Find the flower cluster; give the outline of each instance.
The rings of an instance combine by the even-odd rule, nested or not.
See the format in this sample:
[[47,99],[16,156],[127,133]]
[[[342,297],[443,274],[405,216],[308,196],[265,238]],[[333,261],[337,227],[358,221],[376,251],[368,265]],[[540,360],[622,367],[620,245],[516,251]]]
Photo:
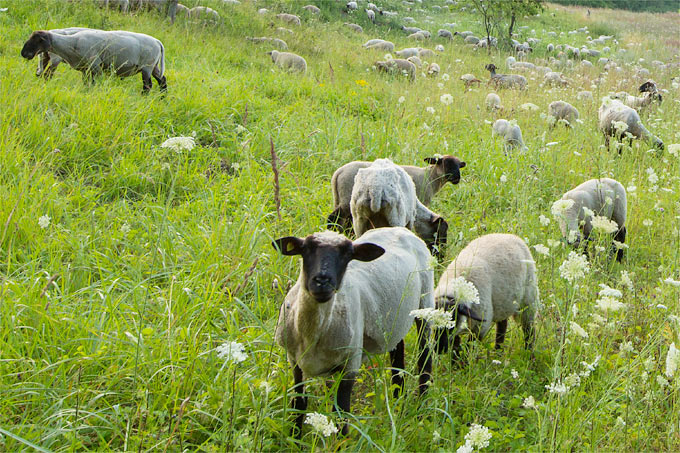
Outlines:
[[559,269],[560,271],[560,275],[570,283],[572,283],[579,279],[583,278],[590,270],[590,266],[586,257],[582,254],[576,251],[571,251],[568,256],[567,260],[563,262]]
[[217,353],[219,358],[226,361],[231,361],[237,364],[242,362],[246,360],[247,356],[244,345],[237,342],[231,341],[221,345],[216,348]]
[[594,216],[591,221],[591,224],[594,231],[598,231],[606,234],[610,234],[615,233],[618,229],[618,225],[615,221],[611,220],[604,216]]
[[480,302],[478,290],[473,283],[469,282],[463,277],[459,276],[454,280],[447,283],[447,294],[458,302],[461,303],[466,303],[479,304]]
[[672,343],[669,348],[666,359],[666,366],[665,373],[668,378],[673,378],[675,375],[680,365],[680,350],[676,348],[675,343]]
[[306,414],[305,423],[311,425],[314,430],[318,432],[325,437],[329,437],[329,436],[338,432],[338,429],[333,422],[324,415],[316,412]]
[[492,437],[492,434],[487,427],[477,424],[472,424],[470,430],[465,436],[466,446],[479,449],[485,448],[489,446],[489,442]]
[[574,201],[570,199],[559,199],[552,204],[551,211],[554,217],[559,217],[564,216],[569,209],[574,205]]
[[429,323],[432,328],[451,328],[455,327],[455,323],[452,318],[452,313],[446,311],[442,309],[428,308],[411,310],[410,315],[423,320]]
[[185,150],[190,151],[195,147],[195,141],[193,137],[188,137],[181,136],[169,138],[160,145],[163,148],[168,148],[177,151]]

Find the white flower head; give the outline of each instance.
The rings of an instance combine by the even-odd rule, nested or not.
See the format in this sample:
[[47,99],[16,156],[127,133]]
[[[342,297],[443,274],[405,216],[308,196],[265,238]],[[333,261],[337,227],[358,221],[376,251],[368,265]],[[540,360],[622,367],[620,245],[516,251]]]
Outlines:
[[489,446],[489,442],[492,437],[492,434],[486,426],[476,424],[472,424],[469,432],[465,436],[466,443],[475,448],[480,449],[485,448]]
[[453,103],[453,96],[450,94],[444,94],[440,96],[440,100],[443,104],[448,106],[449,105]]
[[405,102],[405,98],[404,96],[400,96],[398,99],[398,103],[401,104],[404,102]]
[[448,73],[444,73],[442,76],[442,80],[447,81],[451,78],[450,77]]
[[584,338],[588,338],[588,334],[580,325],[573,321],[571,321],[570,324],[570,331],[576,335],[581,337]]
[[389,53],[388,53],[384,55],[384,60],[392,60],[393,58],[393,56]]
[[465,444],[459,447],[456,451],[456,453],[472,453],[474,452],[474,448],[469,443],[465,443]]
[[664,280],[664,283],[668,284],[675,287],[680,287],[680,281],[675,280],[669,277]]
[[514,369],[511,370],[511,375],[514,380],[519,379],[519,373]]
[[583,206],[582,209],[584,213],[584,217],[587,219],[588,217],[593,218],[595,215],[594,211],[585,206]]
[[628,130],[628,125],[626,122],[620,121],[613,121],[612,124],[613,128],[620,134],[622,134]]
[[574,206],[574,200],[568,199],[559,199],[553,203],[551,209],[551,213],[556,217],[564,216],[569,209]]
[[431,114],[434,114],[435,113],[435,109],[433,107],[429,106],[426,109],[427,112]]
[[606,296],[610,297],[621,298],[623,293],[619,290],[612,288],[607,285],[603,283],[599,285],[602,289],[598,292],[600,296]]
[[247,356],[244,345],[237,342],[231,341],[221,345],[216,348],[217,353],[219,358],[227,361],[231,361],[237,364],[242,362],[246,360]]
[[523,399],[522,407],[526,408],[527,409],[536,409],[538,408],[534,397],[530,395],[530,396],[527,397]]
[[417,318],[424,320],[429,323],[432,328],[451,328],[455,327],[455,323],[452,318],[452,313],[448,312],[443,309],[427,308],[422,309],[412,310],[409,314]]
[[181,136],[177,137],[172,137],[163,142],[160,146],[163,148],[168,148],[178,152],[179,151],[184,150],[191,151],[195,146],[195,141],[193,137],[186,137]]
[[311,425],[314,430],[318,432],[325,437],[329,437],[329,436],[338,432],[338,429],[333,422],[324,415],[316,412],[306,414],[305,423]]
[[680,350],[676,348],[675,343],[672,343],[669,348],[666,358],[666,366],[665,373],[668,378],[671,379],[674,377],[680,365]]
[[590,265],[586,257],[582,254],[576,251],[571,251],[568,256],[567,260],[563,262],[559,269],[560,271],[560,275],[570,283],[572,283],[584,277],[586,273],[588,273],[590,269]]
[[51,220],[51,218],[46,214],[38,218],[38,225],[39,225],[41,229],[45,229],[49,227]]
[[558,380],[548,385],[545,385],[545,388],[551,393],[553,393],[559,395],[563,395],[567,393],[569,389],[568,388],[565,384],[563,384],[561,380]]
[[550,224],[551,220],[547,217],[542,214],[540,215],[539,216],[539,221],[542,226],[546,226]]
[[619,310],[626,305],[616,299],[616,298],[608,296],[604,296],[596,301],[596,306],[601,310],[605,312],[615,312]]
[[536,250],[537,254],[538,253],[545,256],[549,256],[550,254],[550,249],[544,245],[542,244],[537,244],[532,247]]
[[504,174],[503,173],[499,179],[500,182],[502,183],[506,183],[507,181],[507,176]]
[[556,240],[550,239],[548,239],[547,243],[550,248],[554,248],[560,246],[561,242]]
[[653,221],[649,219],[644,219],[642,223],[644,227],[651,227],[653,225]]
[[672,155],[677,157],[680,156],[680,144],[670,144],[668,147],[668,152]]
[[620,276],[621,274],[620,278],[622,285],[624,285],[628,290],[633,291],[634,287],[632,280],[628,271],[622,270]]
[[459,303],[470,304],[480,304],[479,294],[477,289],[474,284],[468,281],[464,277],[460,276],[447,284],[447,295]]

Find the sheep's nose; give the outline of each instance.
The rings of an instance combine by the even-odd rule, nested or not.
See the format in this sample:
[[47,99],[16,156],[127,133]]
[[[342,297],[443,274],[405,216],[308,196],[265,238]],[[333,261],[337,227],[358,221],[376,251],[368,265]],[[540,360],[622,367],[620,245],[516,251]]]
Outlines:
[[324,286],[330,283],[330,277],[323,275],[317,275],[312,279],[315,284],[319,286]]

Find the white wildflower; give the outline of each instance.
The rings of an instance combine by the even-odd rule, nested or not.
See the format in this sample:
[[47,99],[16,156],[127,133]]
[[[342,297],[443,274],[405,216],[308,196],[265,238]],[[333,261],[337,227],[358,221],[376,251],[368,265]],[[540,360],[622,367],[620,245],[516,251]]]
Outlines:
[[564,379],[564,385],[569,389],[571,389],[580,385],[581,380],[580,376],[576,373],[572,373]]
[[623,293],[619,290],[612,288],[607,285],[603,283],[599,285],[602,289],[597,293],[601,296],[606,296],[610,297],[621,298]]
[[475,448],[480,449],[485,448],[489,446],[489,442],[492,437],[492,434],[486,426],[476,424],[472,424],[469,432],[465,436],[466,443]]
[[441,436],[439,432],[436,430],[433,431],[432,442],[435,443],[436,443],[440,441],[441,440]]
[[582,209],[584,213],[584,218],[586,218],[587,220],[588,217],[593,218],[595,215],[594,211],[585,206],[583,206]]
[[557,217],[564,216],[569,209],[574,205],[574,201],[570,199],[559,199],[552,204],[551,211],[553,216]]
[[556,240],[550,239],[548,239],[547,243],[550,248],[554,248],[560,246],[561,242]]
[[672,343],[669,348],[666,359],[666,366],[665,373],[668,378],[671,379],[674,377],[677,370],[680,365],[680,350],[676,349],[675,343]]
[[668,147],[668,152],[672,155],[677,157],[680,156],[680,144],[670,144]]
[[614,121],[613,120],[612,125],[616,131],[620,134],[626,132],[628,128],[628,124],[622,121]]
[[664,387],[668,385],[668,381],[661,375],[657,375],[656,380],[658,384],[662,387]]
[[616,420],[616,426],[625,427],[626,425],[626,423],[621,416],[618,416]]
[[507,176],[504,174],[503,173],[499,179],[501,183],[506,183],[507,181]]
[[424,320],[429,323],[432,328],[451,328],[455,327],[455,323],[452,319],[452,313],[448,312],[443,309],[427,308],[422,309],[412,310],[409,314],[417,318]]
[[630,276],[629,272],[624,270],[625,271],[621,271],[621,275],[620,278],[622,285],[624,285],[628,290],[632,291],[634,288],[632,280]]
[[502,365],[502,362],[498,360],[494,359],[493,361],[492,359],[492,364],[497,365]]
[[532,395],[529,396],[523,399],[522,407],[523,407],[527,409],[537,409],[536,401]]
[[444,73],[442,76],[442,80],[447,81],[451,78],[450,77],[448,73]]
[[186,137],[180,136],[178,137],[172,137],[163,142],[160,146],[163,148],[168,148],[177,151],[185,150],[190,151],[195,147],[195,141],[193,137]]
[[650,184],[657,184],[659,180],[658,176],[653,168],[650,167],[645,170],[648,175],[647,179]]
[[649,219],[644,219],[642,223],[644,227],[651,227],[653,225],[653,221]]
[[570,324],[570,331],[575,334],[583,338],[588,338],[588,334],[580,325],[573,321],[571,321]]
[[217,353],[219,358],[228,361],[232,361],[237,364],[242,362],[246,360],[247,356],[244,345],[237,342],[231,341],[221,345],[216,348]]
[[123,234],[126,234],[130,232],[131,230],[131,228],[127,222],[126,222],[121,225],[120,230]]
[[546,226],[550,224],[551,220],[547,217],[542,214],[539,217],[539,221],[542,226]]
[[405,98],[404,96],[400,96],[398,99],[398,103],[401,104],[404,102],[405,102]]
[[544,245],[542,244],[537,244],[532,247],[536,250],[536,252],[545,256],[549,256],[550,254],[550,249]]
[[338,429],[333,422],[324,415],[316,412],[306,414],[305,423],[311,425],[313,429],[323,435],[324,437],[328,437],[333,434],[338,432]]
[[664,283],[668,284],[675,287],[680,287],[680,281],[672,279],[672,278],[669,277],[664,280]]
[[51,219],[48,215],[47,216],[46,214],[38,218],[38,226],[39,224],[40,228],[45,229],[48,227],[49,227]]
[[440,101],[445,105],[449,105],[453,103],[453,99],[452,95],[448,94],[444,94],[440,96]]
[[545,385],[545,388],[551,393],[553,393],[559,395],[563,395],[567,393],[568,391],[568,387],[559,380],[556,381],[548,385]]
[[611,220],[606,217],[602,216],[594,216],[591,221],[591,224],[594,231],[598,231],[602,232],[606,234],[611,234],[618,231],[618,225],[615,221]]
[[431,114],[434,114],[435,113],[435,109],[432,107],[430,106],[426,108],[426,111]]
[[456,453],[472,453],[474,452],[474,448],[468,443],[465,443],[465,444],[459,447],[456,451]]
[[511,375],[514,380],[515,378],[515,380],[519,378],[519,373],[514,369],[511,370]]
[[599,253],[603,253],[606,249],[605,247],[598,245],[596,245],[595,248],[596,252]]
[[627,342],[622,342],[619,347],[619,354],[623,357],[625,357],[635,352],[634,348],[632,344],[632,341],[625,341]]
[[560,271],[560,275],[570,283],[572,283],[579,279],[584,277],[590,270],[590,266],[586,257],[582,254],[576,251],[571,251],[568,256],[567,260],[563,262],[559,269]]
[[597,300],[596,304],[599,309],[606,312],[610,311],[614,312],[620,309],[626,305],[612,297],[608,296],[604,296]]
[[617,250],[625,249],[629,248],[628,244],[623,243],[615,240],[612,240],[613,244]]
[[460,276],[455,279],[447,283],[447,295],[459,303],[472,304],[480,304],[479,294],[477,289],[473,283],[468,282],[464,277]]

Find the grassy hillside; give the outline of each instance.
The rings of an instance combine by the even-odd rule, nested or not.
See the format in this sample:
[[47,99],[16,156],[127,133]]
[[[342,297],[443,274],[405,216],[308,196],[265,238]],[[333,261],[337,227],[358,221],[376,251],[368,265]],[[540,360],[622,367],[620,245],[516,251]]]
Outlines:
[[[529,61],[545,64],[547,42],[584,45],[587,34],[568,35],[568,31],[587,25],[593,37],[612,34],[619,44],[608,43],[623,72],[601,73],[601,66],[564,70],[573,83],[564,89],[542,86],[542,74],[527,72],[527,92],[500,91],[505,110],[497,115],[484,110],[485,85],[466,92],[459,76],[469,72],[486,81],[485,63],[493,62],[505,72],[505,53],[479,51],[436,37],[422,46],[446,46],[434,60],[443,68],[439,79],[418,76],[415,82],[376,73],[371,66],[385,54],[362,49],[361,44],[374,36],[391,40],[400,48],[413,45],[397,27],[407,15],[434,34],[447,21],[481,34],[481,25],[468,12],[431,10],[444,1],[426,2],[407,12],[401,1],[383,1],[382,6],[400,15],[371,25],[360,12],[348,18],[339,2],[319,2],[321,16],[306,13],[303,2],[261,1],[232,6],[205,0],[222,15],[220,24],[199,24],[180,19],[173,25],[156,13],[123,14],[96,8],[89,2],[0,0],[0,18],[0,318],[0,449],[149,451],[318,449],[452,451],[464,444],[471,422],[491,429],[490,450],[680,450],[680,378],[666,378],[666,355],[672,342],[680,347],[680,281],[680,163],[677,148],[658,153],[639,141],[617,153],[605,149],[596,123],[599,99],[612,90],[634,93],[644,79],[635,75],[639,65],[667,92],[663,104],[642,114],[643,122],[668,145],[680,142],[680,93],[671,80],[679,70],[659,70],[651,61],[677,61],[678,14],[629,16],[616,23],[605,9],[587,18],[581,9],[550,6],[541,16],[523,19],[523,36],[543,39]],[[404,397],[391,398],[387,357],[371,357],[353,391],[351,436],[325,438],[308,429],[300,442],[289,438],[291,370],[273,336],[280,304],[301,263],[275,253],[270,240],[285,235],[303,236],[322,229],[333,205],[329,182],[334,169],[351,160],[389,157],[398,163],[419,165],[435,153],[456,155],[467,162],[460,185],[446,185],[431,206],[449,221],[447,258],[436,270],[436,277],[468,242],[486,232],[509,232],[523,237],[529,245],[551,245],[548,257],[534,252],[543,304],[534,359],[522,349],[522,331],[511,320],[505,351],[494,351],[492,338],[468,343],[466,366],[454,367],[447,356],[435,357],[434,382],[426,398],[416,398],[414,376],[408,375]],[[35,77],[36,60],[27,62],[18,54],[31,31],[69,26],[121,29],[151,34],[164,42],[169,94],[141,96],[141,78],[106,77],[89,87],[64,63],[49,83]],[[561,277],[559,267],[568,255],[555,220],[543,226],[539,219],[564,192],[589,178],[613,176],[628,188],[628,250],[623,264],[595,251],[588,274],[574,286]],[[267,46],[246,42],[245,36],[277,36],[309,62],[305,76],[284,74],[272,65]],[[491,136],[491,123],[497,118],[517,119],[529,150],[507,153]],[[575,104],[584,120],[572,129],[550,128],[544,118],[549,102],[561,99]],[[319,378],[309,382],[310,410],[330,415],[334,392]],[[596,306],[601,283],[622,290],[625,309],[605,313]],[[243,342],[248,359],[239,365],[219,359],[215,348],[228,341]],[[304,23],[291,34],[279,31],[275,12],[299,13]],[[189,151],[174,151],[159,145],[173,136],[194,136],[198,146]],[[278,156],[281,208],[277,215],[270,143]],[[580,374],[580,382],[563,395],[548,391],[550,385]],[[406,338],[407,372],[415,372],[415,334]],[[576,100],[580,90],[592,90],[595,103]],[[362,24],[365,33],[356,34],[341,24],[347,21]],[[536,409],[522,406],[529,395],[536,400]],[[439,101],[445,93],[455,97],[451,106]],[[587,338],[580,337],[572,321],[586,330]],[[538,111],[521,109],[528,102],[540,107]],[[584,364],[599,363],[589,374]]]

